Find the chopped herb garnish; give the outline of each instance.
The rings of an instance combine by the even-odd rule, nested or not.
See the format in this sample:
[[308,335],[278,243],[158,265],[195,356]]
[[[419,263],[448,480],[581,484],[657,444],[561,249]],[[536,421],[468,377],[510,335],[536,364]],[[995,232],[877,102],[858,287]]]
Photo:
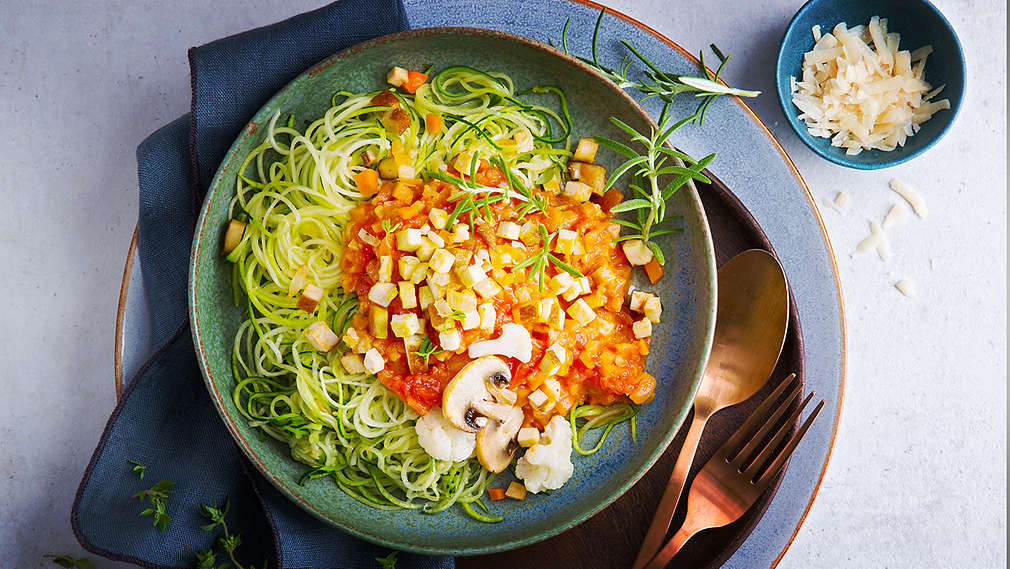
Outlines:
[[62,567],[73,569],[95,569],[94,563],[90,560],[86,558],[81,558],[75,559],[67,555],[62,555],[46,554],[41,557],[51,559],[53,563]]
[[456,321],[461,321],[465,320],[465,314],[460,310],[454,310],[445,316]]
[[438,347],[426,336],[422,340],[420,345],[416,352],[416,355],[424,358],[425,364],[427,366],[430,356],[443,352],[444,350]]
[[542,291],[545,285],[547,264],[550,264],[579,278],[584,276],[578,269],[562,261],[550,252],[551,244],[557,234],[549,234],[543,224],[537,224],[543,246],[531,256],[514,267],[513,272],[528,267],[526,274],[527,279],[536,278],[540,290]]
[[144,503],[145,499],[149,500],[152,507],[144,509],[140,514],[142,516],[152,515],[152,524],[161,531],[165,530],[170,522],[170,518],[166,512],[166,501],[175,483],[167,480],[161,480],[155,484],[149,489],[138,492],[132,496]]
[[[235,569],[244,569],[243,565],[238,562],[235,555],[235,551],[241,544],[241,534],[229,532],[226,518],[230,503],[226,497],[223,507],[218,507],[216,500],[213,505],[201,504],[200,514],[210,522],[200,527],[207,531],[214,531],[217,527],[221,530],[216,543],[228,556]],[[199,568],[209,568],[223,569],[228,566],[215,567],[216,556],[212,548],[196,554]],[[254,569],[256,565],[250,565],[250,569]],[[262,566],[266,568],[266,560]]]
[[143,479],[147,467],[143,465],[136,461],[128,460],[128,463],[132,465],[132,471],[139,479]]
[[376,556],[375,560],[380,564],[380,569],[396,569],[397,560],[397,556],[398,552],[394,551],[385,557],[380,558]]
[[398,230],[401,225],[400,221],[394,224],[393,224],[390,219],[384,219],[382,222],[382,226],[387,235],[394,232]]

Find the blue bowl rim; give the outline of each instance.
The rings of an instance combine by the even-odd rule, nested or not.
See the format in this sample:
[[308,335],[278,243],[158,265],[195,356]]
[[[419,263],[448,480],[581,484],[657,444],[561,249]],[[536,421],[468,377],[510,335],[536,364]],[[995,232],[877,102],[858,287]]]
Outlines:
[[787,121],[805,145],[826,160],[845,167],[861,170],[874,170],[896,166],[915,158],[929,149],[945,136],[956,120],[963,102],[967,76],[967,69],[963,49],[959,38],[954,28],[940,10],[928,0],[919,0],[919,2],[933,12],[950,32],[953,38],[962,72],[959,86],[962,95],[953,107],[946,124],[932,139],[916,150],[896,155],[893,159],[884,162],[870,163],[860,161],[855,157],[825,151],[821,146],[815,144],[804,123],[797,118],[796,110],[788,93],[783,91],[781,79],[784,74],[785,39],[793,32],[802,17],[815,5],[828,0],[808,0],[794,15],[782,36],[776,60],[776,88],[780,105]]

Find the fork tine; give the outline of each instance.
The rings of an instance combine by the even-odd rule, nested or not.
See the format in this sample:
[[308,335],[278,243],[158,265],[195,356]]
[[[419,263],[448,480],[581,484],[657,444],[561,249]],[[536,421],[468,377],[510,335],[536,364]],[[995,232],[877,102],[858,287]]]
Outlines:
[[[758,432],[751,436],[744,447],[743,447],[732,461],[739,469],[742,473],[745,465],[750,463],[754,457],[756,452],[761,449],[761,443],[767,439],[770,432],[777,426],[782,415],[789,408],[792,403],[801,393],[801,384],[797,381],[785,399],[778,403],[774,412],[763,423]],[[763,413],[759,418],[764,420]],[[770,400],[774,403],[774,399]]]
[[[770,463],[772,458],[779,449],[806,405],[811,399],[814,393],[810,393],[803,400],[789,415],[786,420],[779,422],[777,418],[767,424],[776,426],[777,430],[772,438],[765,444],[760,452],[749,464],[746,469],[740,469],[749,479],[756,480],[761,469]],[[783,406],[782,410],[789,406],[792,402],[788,402]]]
[[786,377],[776,388],[751,414],[746,420],[720,448],[717,453],[728,458],[733,453],[737,453],[744,441],[745,437],[749,439],[750,435],[754,430],[780,395],[796,377],[795,372]]
[[[767,486],[778,474],[783,469],[785,464],[800,441],[805,435],[807,431],[825,404],[825,400],[821,400],[807,418],[798,430],[758,480],[756,484],[760,486]],[[810,395],[814,395],[812,391]]]

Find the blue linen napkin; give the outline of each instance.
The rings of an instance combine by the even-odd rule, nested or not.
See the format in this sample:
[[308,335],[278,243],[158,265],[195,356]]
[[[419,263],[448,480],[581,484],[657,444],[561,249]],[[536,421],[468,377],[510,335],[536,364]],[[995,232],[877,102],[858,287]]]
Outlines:
[[[161,128],[142,143],[137,150],[140,188],[139,247],[144,281],[152,314],[153,342],[157,352],[132,379],[111,416],[79,486],[71,514],[72,529],[85,549],[108,558],[154,568],[195,567],[197,552],[211,548],[219,533],[201,529],[200,505],[229,500],[228,531],[242,533],[237,556],[244,566],[269,561],[270,567],[329,567],[374,569],[389,551],[341,532],[310,516],[274,489],[246,461],[225,428],[208,396],[195,358],[187,314],[187,274],[193,230],[201,199],[221,160],[242,127],[273,94],[316,61],[367,39],[408,28],[400,0],[344,0],[264,28],[253,30],[191,49],[192,112]],[[163,479],[176,482],[166,502],[171,521],[163,532],[154,527],[150,517],[138,516],[145,506],[131,496]],[[453,568],[453,559],[399,553],[398,569]],[[142,480],[131,471],[131,459],[148,467]]]

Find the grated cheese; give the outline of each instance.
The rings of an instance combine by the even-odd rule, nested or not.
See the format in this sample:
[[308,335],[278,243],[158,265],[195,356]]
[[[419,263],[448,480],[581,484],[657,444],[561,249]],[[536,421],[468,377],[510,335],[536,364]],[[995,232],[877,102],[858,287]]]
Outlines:
[[941,109],[950,109],[949,100],[931,101],[944,87],[934,88],[924,80],[924,65],[933,47],[925,46],[914,51],[897,50],[901,35],[887,32],[887,20],[874,16],[867,25],[848,28],[844,22],[835,26],[831,33],[822,34],[819,25],[812,29],[815,44],[812,50],[804,54],[801,79],[790,78],[793,104],[801,111],[799,118],[805,122],[811,136],[831,139],[832,146],[843,148],[849,156],[871,149],[890,151],[905,144],[907,138],[918,132],[920,125]]
[[888,228],[898,221],[902,220],[908,214],[908,208],[901,203],[897,203],[892,206],[886,215],[882,223],[882,227],[886,229]]
[[926,203],[922,197],[909,186],[896,178],[892,178],[889,184],[891,189],[897,193],[909,203],[913,210],[920,218],[925,219],[928,213]]
[[916,295],[915,290],[911,282],[907,280],[902,279],[895,284],[895,286],[904,296],[909,297],[913,297]]

